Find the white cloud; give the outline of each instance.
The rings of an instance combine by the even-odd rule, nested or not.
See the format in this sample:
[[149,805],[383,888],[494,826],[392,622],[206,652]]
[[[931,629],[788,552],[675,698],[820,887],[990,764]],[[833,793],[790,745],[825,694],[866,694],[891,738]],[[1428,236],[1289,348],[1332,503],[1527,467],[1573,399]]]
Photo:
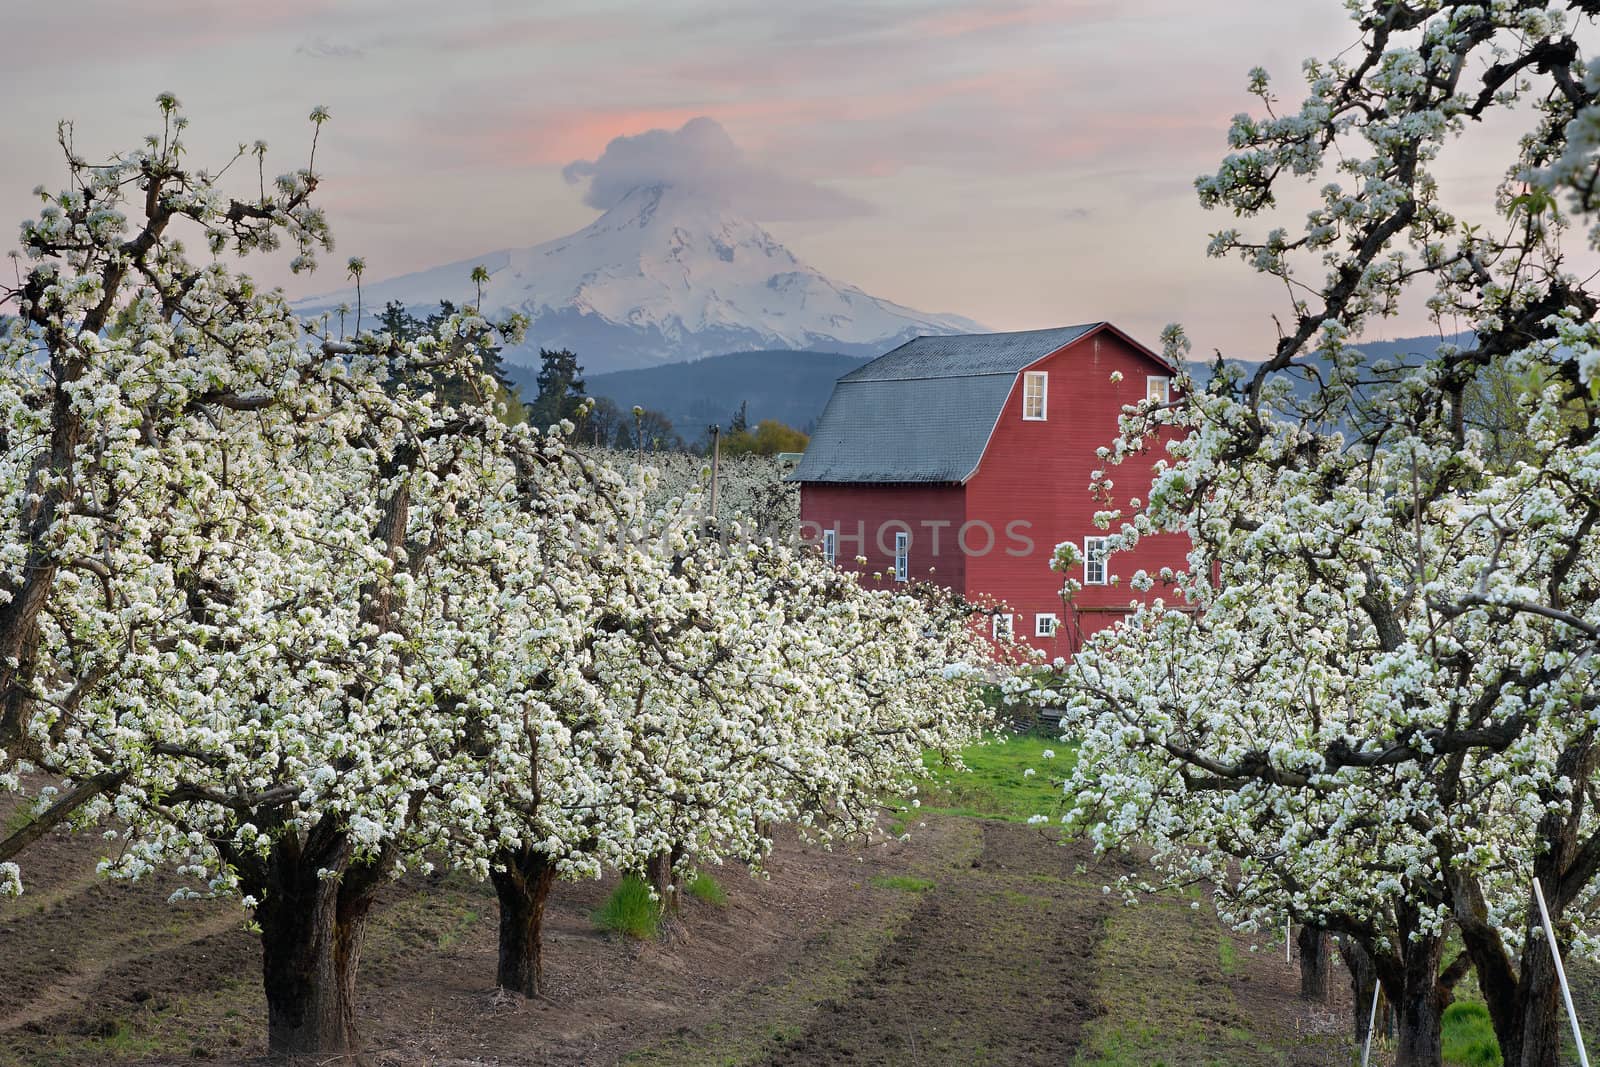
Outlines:
[[845,218],[871,213],[873,208],[862,200],[748,159],[719,123],[708,117],[696,117],[676,131],[659,129],[612,139],[597,159],[573,161],[562,172],[570,183],[588,182],[584,202],[602,211],[613,206],[635,188],[660,183],[704,195],[757,220],[812,220]]

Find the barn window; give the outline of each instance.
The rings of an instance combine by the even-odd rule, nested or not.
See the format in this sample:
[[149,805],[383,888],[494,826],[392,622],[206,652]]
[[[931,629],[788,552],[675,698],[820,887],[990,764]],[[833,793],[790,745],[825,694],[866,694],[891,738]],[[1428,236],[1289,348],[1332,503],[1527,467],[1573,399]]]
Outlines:
[[1024,377],[1023,402],[1023,419],[1034,421],[1042,421],[1046,419],[1047,403],[1047,372],[1025,372]]
[[910,534],[906,531],[897,531],[895,537],[894,580],[904,582],[908,580]]
[[1147,400],[1164,405],[1170,401],[1170,378],[1165,376],[1148,376],[1147,381]]
[[997,613],[992,617],[993,629],[993,636],[995,640],[1008,640],[1012,637],[1013,627],[1013,615],[1009,613]]
[[837,530],[823,530],[822,541],[822,552],[826,562],[833,565],[836,561],[837,551]]
[[1058,624],[1058,616],[1052,613],[1038,613],[1035,618],[1035,637],[1050,637],[1054,635]]
[[1087,537],[1084,542],[1085,583],[1091,585],[1107,584],[1107,537]]

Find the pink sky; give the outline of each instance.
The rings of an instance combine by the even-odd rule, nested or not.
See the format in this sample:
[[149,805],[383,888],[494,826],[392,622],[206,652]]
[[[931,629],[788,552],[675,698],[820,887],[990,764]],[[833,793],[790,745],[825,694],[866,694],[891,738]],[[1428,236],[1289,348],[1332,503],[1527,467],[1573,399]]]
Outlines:
[[[346,256],[364,255],[372,279],[556,237],[586,224],[597,212],[560,173],[569,162],[598,158],[613,138],[712,117],[755,164],[864,209],[765,222],[796,253],[836,279],[923,310],[959,313],[1005,330],[1110,318],[1150,343],[1165,322],[1183,321],[1201,351],[1257,358],[1273,335],[1269,313],[1283,310],[1282,294],[1238,264],[1205,260],[1206,235],[1228,221],[1198,208],[1191,181],[1222,158],[1229,116],[1251,105],[1242,88],[1248,67],[1266,65],[1285,96],[1295,94],[1300,59],[1341,49],[1353,39],[1337,0],[1070,0],[960,3],[935,0],[773,2],[553,0],[532,5],[503,0],[277,0],[271,5],[213,0],[79,0],[73,4],[31,5],[8,15],[0,59],[13,84],[11,115],[0,135],[0,217],[19,222],[35,208],[28,190],[63,176],[53,139],[57,119],[75,120],[79,150],[93,156],[132,146],[155,124],[155,93],[175,91],[192,119],[191,159],[223,162],[239,141],[268,140],[276,172],[300,166],[308,143],[307,111],[322,103],[334,114],[317,156],[338,250],[316,277],[292,279],[277,260],[253,269],[296,295],[339,288]],[[1494,166],[1457,161],[1464,181],[1492,183]],[[1421,318],[1394,323],[1390,336],[1424,332]]]

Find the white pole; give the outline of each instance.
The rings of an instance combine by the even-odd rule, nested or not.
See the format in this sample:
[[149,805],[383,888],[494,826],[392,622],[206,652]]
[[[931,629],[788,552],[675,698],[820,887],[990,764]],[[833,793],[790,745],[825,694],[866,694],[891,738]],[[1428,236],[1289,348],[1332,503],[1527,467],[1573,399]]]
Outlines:
[[1286,965],[1292,965],[1292,922],[1290,918],[1286,917],[1285,928],[1286,948],[1285,946]]
[[1368,1067],[1370,1052],[1373,1038],[1378,1000],[1381,984],[1374,977],[1374,989],[1371,1007],[1369,1015],[1369,1024],[1362,1052],[1361,1067]]
[[1590,1067],[1581,1033],[1577,1016],[1564,970],[1556,939],[1538,878],[1533,878],[1533,888],[1540,911],[1543,928],[1549,944],[1556,973],[1559,980],[1581,1067]]

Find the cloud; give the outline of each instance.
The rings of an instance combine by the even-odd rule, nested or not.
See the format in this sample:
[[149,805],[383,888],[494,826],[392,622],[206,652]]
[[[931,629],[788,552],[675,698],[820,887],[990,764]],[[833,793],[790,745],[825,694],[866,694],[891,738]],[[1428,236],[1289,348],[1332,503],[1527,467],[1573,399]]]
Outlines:
[[318,59],[340,59],[359,58],[365,55],[364,49],[353,45],[331,41],[325,38],[318,37],[304,41],[295,48],[295,54]]
[[752,218],[764,220],[822,220],[855,217],[873,212],[872,206],[860,199],[750,160],[716,120],[702,116],[690,119],[677,131],[658,129],[612,139],[597,159],[572,161],[562,171],[568,183],[589,183],[583,201],[600,210],[609,209],[637,187],[660,184],[699,193]]

